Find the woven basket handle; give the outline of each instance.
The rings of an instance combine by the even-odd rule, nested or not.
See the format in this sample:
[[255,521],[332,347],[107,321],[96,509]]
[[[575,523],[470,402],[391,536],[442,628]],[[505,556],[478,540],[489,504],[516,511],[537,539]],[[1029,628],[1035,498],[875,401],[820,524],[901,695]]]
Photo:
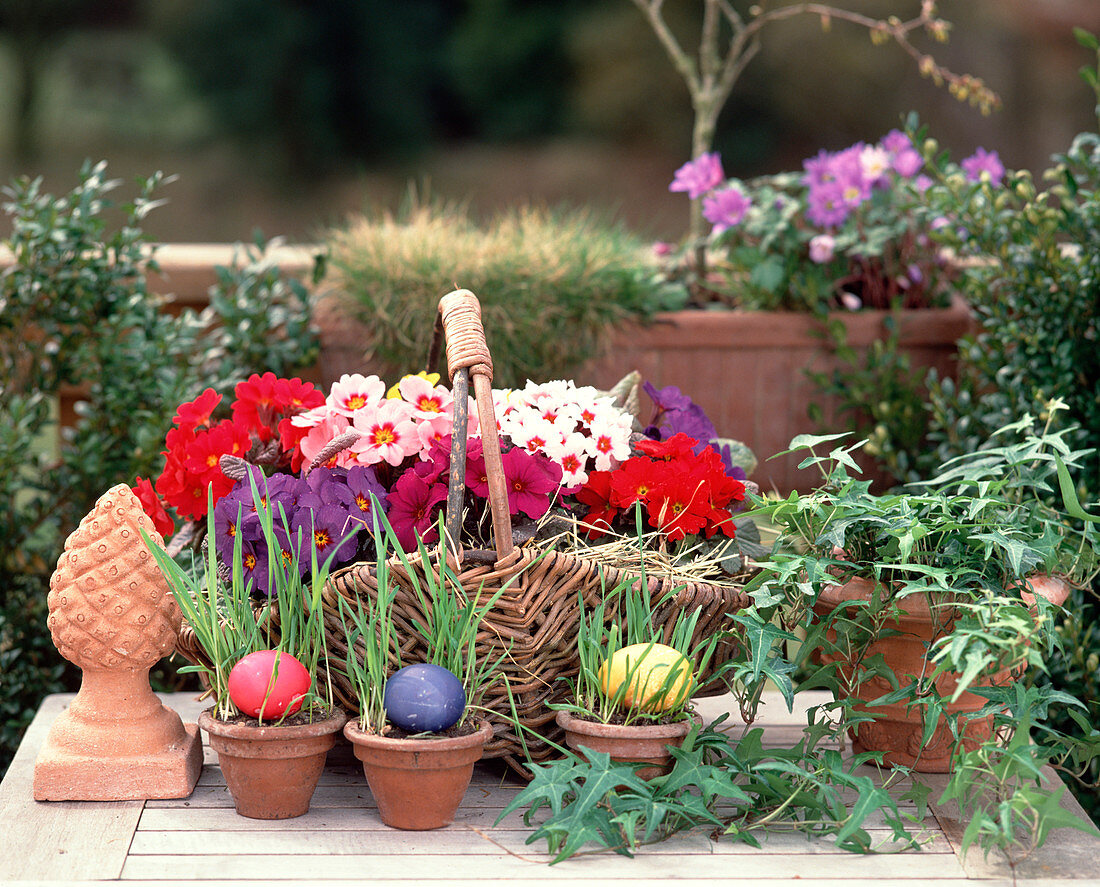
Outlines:
[[437,365],[441,343],[445,340],[449,375],[454,399],[454,422],[452,431],[446,519],[446,528],[450,544],[457,545],[460,535],[466,475],[466,449],[468,418],[468,398],[471,376],[480,425],[491,509],[494,541],[498,563],[513,554],[514,549],[506,485],[492,394],[492,361],[486,341],[479,302],[474,294],[467,290],[456,290],[440,298],[428,363],[429,371]]

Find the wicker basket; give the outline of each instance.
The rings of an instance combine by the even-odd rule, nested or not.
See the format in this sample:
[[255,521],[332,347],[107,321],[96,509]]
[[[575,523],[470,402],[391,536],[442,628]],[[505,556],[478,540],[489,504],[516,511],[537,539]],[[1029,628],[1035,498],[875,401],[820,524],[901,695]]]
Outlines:
[[[501,757],[522,773],[523,760],[540,761],[556,753],[546,740],[560,742],[562,734],[547,703],[567,701],[570,679],[578,674],[577,638],[582,595],[586,610],[598,605],[604,588],[613,588],[630,575],[578,555],[538,549],[537,544],[514,546],[492,396],[492,368],[476,296],[461,289],[441,298],[429,366],[435,366],[442,339],[446,341],[449,373],[454,391],[455,415],[446,521],[449,539],[458,539],[465,482],[466,408],[471,379],[482,431],[495,551],[453,550],[447,553],[463,589],[490,595],[507,586],[480,628],[477,653],[494,660],[507,650],[503,671],[509,688],[497,681],[485,701],[495,734],[485,749],[485,757]],[[694,638],[696,642],[733,626],[728,615],[751,602],[739,586],[699,583],[675,584],[652,576],[647,578],[655,601],[664,599],[654,620],[670,634],[677,614],[683,610],[702,609]],[[347,652],[347,633],[337,600],[340,596],[353,604],[378,593],[373,564],[364,563],[345,568],[333,574],[323,594],[332,684],[341,703],[352,713],[359,707],[350,682],[340,668]],[[424,661],[426,649],[412,624],[424,620],[406,568],[396,557],[389,564],[390,577],[398,583],[393,613],[404,662]],[[732,654],[733,641],[723,641],[714,660],[719,663]],[[413,556],[408,562],[414,572],[434,569]],[[518,719],[527,730],[516,731],[511,724],[513,701]],[[708,686],[703,693],[722,693],[724,686]]]

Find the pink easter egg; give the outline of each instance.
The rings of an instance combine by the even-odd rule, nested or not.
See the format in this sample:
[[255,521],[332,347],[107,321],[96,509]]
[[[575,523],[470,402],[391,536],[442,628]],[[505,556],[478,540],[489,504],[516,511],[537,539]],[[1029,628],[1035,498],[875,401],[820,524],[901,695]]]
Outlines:
[[233,704],[243,713],[253,717],[268,719],[281,717],[285,713],[294,713],[300,708],[303,698],[309,691],[312,683],[310,674],[300,661],[288,654],[265,649],[246,655],[231,670],[228,680],[228,691]]

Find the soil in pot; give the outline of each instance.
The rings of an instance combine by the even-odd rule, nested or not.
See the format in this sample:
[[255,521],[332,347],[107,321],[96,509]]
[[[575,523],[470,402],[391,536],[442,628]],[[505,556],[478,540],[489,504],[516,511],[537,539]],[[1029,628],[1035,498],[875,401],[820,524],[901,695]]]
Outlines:
[[340,709],[314,722],[258,726],[253,718],[234,724],[215,719],[208,709],[199,716],[199,726],[209,734],[211,748],[217,752],[221,769],[239,815],[256,819],[286,819],[300,816],[308,812],[311,799],[325,765],[327,754],[334,744],[336,736],[348,719]]
[[472,777],[474,764],[481,758],[484,746],[493,736],[489,721],[481,720],[473,732],[443,737],[405,738],[361,731],[353,719],[344,726],[344,734],[353,745],[355,755],[361,761],[366,779],[377,804],[382,821],[388,826],[406,830],[430,830],[444,827],[452,822]]
[[639,764],[636,773],[643,779],[651,779],[669,772],[672,766],[672,757],[668,747],[679,747],[695,722],[701,722],[697,715],[690,719],[664,724],[659,723],[632,725],[610,724],[581,718],[567,711],[559,711],[554,719],[565,732],[566,745],[579,753],[582,745],[594,751],[609,754],[613,761]]
[[[923,710],[919,705],[908,710],[905,701],[875,706],[856,705],[856,711],[875,714],[875,721],[855,725],[849,732],[855,751],[882,752],[884,765],[909,767],[918,772],[949,773],[958,743],[970,751],[992,736],[993,716],[971,717],[986,704],[986,698],[964,691],[955,702],[948,702],[957,687],[959,675],[946,672],[936,678],[935,684],[948,716],[956,716],[960,735],[957,739],[946,720],[942,718],[928,742],[922,744],[924,725]],[[881,653],[901,684],[931,674],[934,668],[926,662],[926,653],[932,643],[948,629],[942,618],[931,612],[926,599],[921,594],[905,598],[901,605],[902,612],[898,620],[884,626],[897,634],[876,639],[867,650],[868,658]],[[868,579],[853,579],[843,585],[831,586],[823,591],[814,609],[820,618],[852,600],[871,600],[873,585]],[[1043,576],[1032,581],[1035,592],[1060,605],[1067,599],[1070,588],[1064,581]],[[889,693],[893,689],[885,677],[873,676],[857,685],[853,694],[861,699],[874,699]],[[820,662],[840,661],[841,672],[849,679],[852,666],[840,656],[820,654]],[[1006,670],[986,679],[986,685],[1002,685],[1012,681],[1013,675]],[[835,633],[830,629],[830,640],[835,640]]]

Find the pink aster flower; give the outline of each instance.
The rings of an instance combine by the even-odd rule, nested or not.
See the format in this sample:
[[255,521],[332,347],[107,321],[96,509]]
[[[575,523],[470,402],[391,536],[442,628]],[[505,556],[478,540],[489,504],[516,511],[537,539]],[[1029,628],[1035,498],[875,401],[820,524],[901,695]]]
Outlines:
[[351,450],[356,453],[358,464],[370,465],[385,461],[391,465],[399,465],[405,458],[418,452],[420,448],[420,441],[410,405],[401,400],[385,399],[373,409],[358,411],[353,418],[353,427],[363,435],[352,445]]
[[713,234],[720,234],[725,231],[740,224],[751,205],[751,201],[741,188],[734,184],[706,198],[703,203],[703,216],[714,225]]
[[723,183],[725,177],[719,155],[715,153],[704,153],[694,160],[687,162],[674,172],[674,179],[668,190],[675,192],[687,192],[689,198],[694,200]]
[[1003,180],[1005,169],[996,151],[989,152],[979,146],[974,154],[962,161],[960,165],[969,181],[977,182],[982,180],[983,173],[988,175],[990,182],[993,186],[999,186]]
[[327,402],[330,407],[345,416],[352,417],[360,410],[374,407],[385,398],[385,385],[377,375],[365,376],[358,374],[345,374],[332,385]]
[[820,264],[831,261],[834,256],[835,248],[835,239],[832,235],[826,234],[819,234],[812,238],[809,243],[809,257],[814,262]]

